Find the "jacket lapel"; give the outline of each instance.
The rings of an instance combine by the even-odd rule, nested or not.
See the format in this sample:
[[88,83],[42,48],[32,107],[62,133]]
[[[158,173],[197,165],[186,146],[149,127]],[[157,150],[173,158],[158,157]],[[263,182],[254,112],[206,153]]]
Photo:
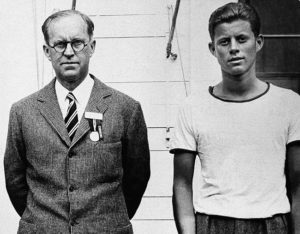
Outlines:
[[[91,75],[91,76],[94,80],[94,85],[87,105],[85,109],[85,112],[93,112],[100,113],[104,114],[108,107],[108,101],[106,97],[110,96],[112,93],[111,89],[103,83]],[[86,133],[90,131],[90,128],[88,120],[84,117],[84,113],[83,115],[78,128],[76,132],[72,142],[71,145],[72,146],[82,138]]]
[[50,83],[41,90],[38,97],[38,105],[41,113],[58,134],[63,141],[69,146],[71,143],[63,118],[57,99],[56,93],[55,90],[55,79],[53,79]]

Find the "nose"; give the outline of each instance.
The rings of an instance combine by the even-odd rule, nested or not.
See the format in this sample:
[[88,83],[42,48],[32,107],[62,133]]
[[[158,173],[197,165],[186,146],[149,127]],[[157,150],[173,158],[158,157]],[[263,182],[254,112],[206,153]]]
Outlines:
[[239,46],[238,42],[234,39],[232,39],[230,45],[230,53],[233,54],[237,54],[235,53],[239,52]]
[[73,56],[74,54],[73,47],[72,49],[71,43],[67,43],[65,51],[64,50],[64,55],[70,57],[68,56]]

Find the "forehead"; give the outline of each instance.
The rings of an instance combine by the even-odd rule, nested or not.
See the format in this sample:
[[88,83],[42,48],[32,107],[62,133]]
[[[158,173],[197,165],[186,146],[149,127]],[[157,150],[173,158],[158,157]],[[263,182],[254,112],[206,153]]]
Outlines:
[[249,35],[254,34],[252,30],[251,26],[249,22],[244,20],[236,20],[229,23],[222,23],[220,24],[215,27],[215,38],[231,36],[234,36],[244,34]]
[[86,22],[78,15],[67,15],[69,16],[65,16],[58,18],[55,19],[50,23],[48,31],[49,35],[49,39],[63,39],[68,40],[74,38],[84,38],[88,37],[87,28]]

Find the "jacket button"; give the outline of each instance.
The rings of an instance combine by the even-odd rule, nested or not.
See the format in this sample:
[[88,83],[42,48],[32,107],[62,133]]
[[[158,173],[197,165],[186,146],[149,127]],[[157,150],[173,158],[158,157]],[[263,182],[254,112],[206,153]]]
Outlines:
[[69,152],[68,155],[69,158],[71,158],[75,155],[74,154],[73,152]]
[[71,185],[69,188],[69,191],[72,192],[75,190],[75,187]]
[[78,224],[75,220],[71,220],[70,223],[71,226],[73,226],[77,224]]

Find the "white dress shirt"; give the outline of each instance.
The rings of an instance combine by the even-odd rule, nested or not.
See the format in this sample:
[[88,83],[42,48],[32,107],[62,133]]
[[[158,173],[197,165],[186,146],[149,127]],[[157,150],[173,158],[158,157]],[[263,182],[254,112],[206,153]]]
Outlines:
[[[87,76],[78,87],[75,88],[72,92],[76,99],[75,101],[76,103],[79,122],[80,122],[88,102],[94,84],[94,80],[89,76]],[[67,98],[66,99],[67,95],[70,91],[68,90],[64,87],[56,80],[55,84],[55,88],[58,101],[63,117],[64,118],[66,117],[69,104],[69,102]]]

